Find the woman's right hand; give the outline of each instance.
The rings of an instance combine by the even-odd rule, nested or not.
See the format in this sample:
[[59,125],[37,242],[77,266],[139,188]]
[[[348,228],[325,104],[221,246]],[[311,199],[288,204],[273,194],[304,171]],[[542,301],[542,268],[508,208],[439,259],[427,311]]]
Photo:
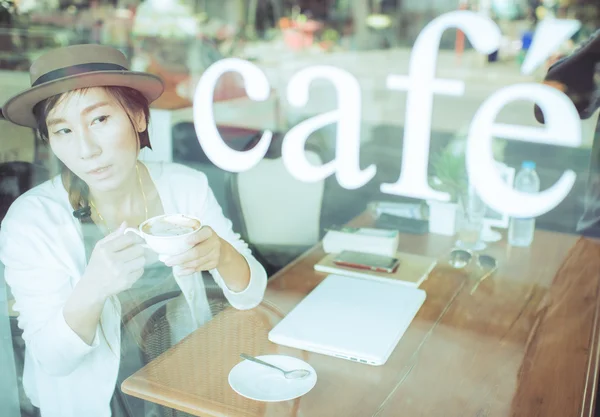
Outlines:
[[145,258],[143,246],[139,243],[141,239],[133,233],[124,234],[127,224],[123,223],[116,231],[99,240],[91,254],[89,262],[84,274],[85,278],[97,294],[104,298],[116,295],[130,288],[144,273]]

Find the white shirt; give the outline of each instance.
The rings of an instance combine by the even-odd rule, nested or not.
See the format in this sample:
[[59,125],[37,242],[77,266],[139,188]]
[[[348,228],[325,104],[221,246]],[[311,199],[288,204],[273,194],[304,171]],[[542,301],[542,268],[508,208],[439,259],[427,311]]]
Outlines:
[[[120,305],[115,296],[104,305],[102,320],[106,340],[98,329],[91,346],[85,343],[67,324],[63,315],[63,307],[86,268],[86,259],[80,222],[73,217],[66,190],[58,176],[29,191],[17,199],[8,212],[0,230],[0,260],[5,266],[5,277],[15,299],[14,309],[19,313],[18,320],[27,346],[23,382],[26,393],[34,405],[39,406],[43,417],[106,417],[111,415],[109,404],[116,385],[120,356]],[[181,165],[148,163],[148,168],[162,202],[165,213],[182,213],[197,217],[242,254],[247,261],[251,272],[250,284],[243,292],[235,293],[228,289],[216,269],[209,271],[231,305],[239,309],[250,309],[262,302],[267,280],[265,270],[252,255],[246,244],[232,231],[231,222],[224,217],[203,173]],[[210,311],[200,273],[176,279],[199,325]],[[116,347],[116,355],[110,348]]]

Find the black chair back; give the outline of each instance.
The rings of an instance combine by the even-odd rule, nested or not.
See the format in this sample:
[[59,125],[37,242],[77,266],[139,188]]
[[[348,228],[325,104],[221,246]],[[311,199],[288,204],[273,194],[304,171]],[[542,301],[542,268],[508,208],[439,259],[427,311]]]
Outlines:
[[46,168],[28,162],[18,161],[13,161],[0,164],[0,221],[3,220],[9,208],[16,199],[21,195],[32,188],[48,179],[49,174]]

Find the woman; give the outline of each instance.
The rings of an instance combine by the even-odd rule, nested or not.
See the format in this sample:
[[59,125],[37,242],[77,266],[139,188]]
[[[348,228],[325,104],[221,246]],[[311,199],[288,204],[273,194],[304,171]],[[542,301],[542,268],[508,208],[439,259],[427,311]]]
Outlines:
[[136,226],[148,218],[165,213],[182,213],[200,218],[204,226],[188,240],[191,248],[183,254],[162,259],[167,266],[174,267],[176,280],[198,326],[210,313],[200,272],[208,270],[232,306],[241,309],[251,309],[261,302],[266,284],[266,272],[231,228],[231,222],[224,217],[203,173],[175,164],[143,164],[137,160],[140,148],[148,146],[149,103],[162,95],[162,81],[153,75],[128,71],[124,55],[113,48],[99,45],[77,45],[48,52],[32,64],[30,71],[32,87],[9,100],[3,108],[4,117],[11,122],[36,129],[43,140],[47,141],[63,167],[60,175],[24,194],[11,207],[0,229],[0,260],[6,265],[5,275],[16,301],[15,305],[26,346],[26,359],[23,382],[28,396],[44,417],[108,416],[119,369],[120,325],[121,307],[117,296],[132,287],[143,275],[145,266],[156,261],[133,233],[123,234],[126,226]]
[[[597,29],[592,35],[577,48],[574,52],[551,65],[544,79],[544,83],[565,93],[571,100],[575,106],[581,119],[588,119],[594,115],[600,107],[600,29]],[[600,238],[600,120],[596,127],[592,150],[585,196],[583,213],[577,224],[577,231],[583,235]],[[535,115],[538,121],[544,123],[544,118],[539,107],[535,105]]]

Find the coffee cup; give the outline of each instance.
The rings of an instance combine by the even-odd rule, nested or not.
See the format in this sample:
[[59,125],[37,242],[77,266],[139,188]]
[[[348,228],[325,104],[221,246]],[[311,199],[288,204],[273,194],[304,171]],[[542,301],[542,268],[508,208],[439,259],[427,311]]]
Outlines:
[[124,233],[132,232],[141,237],[146,243],[149,248],[160,255],[175,255],[180,254],[190,249],[191,245],[187,241],[188,237],[197,231],[201,228],[201,224],[200,220],[194,217],[181,214],[167,214],[153,217],[140,224],[138,228],[126,228]]

